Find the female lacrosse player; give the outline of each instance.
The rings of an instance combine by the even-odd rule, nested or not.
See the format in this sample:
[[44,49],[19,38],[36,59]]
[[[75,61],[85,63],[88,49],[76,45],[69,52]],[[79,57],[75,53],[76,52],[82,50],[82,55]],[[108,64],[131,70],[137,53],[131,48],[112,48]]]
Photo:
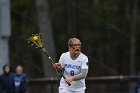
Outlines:
[[[81,52],[81,43],[79,39],[75,38],[70,38],[68,41],[68,45],[69,51],[65,53],[62,54],[60,58],[59,63],[55,63],[54,66],[57,69],[63,69],[64,71],[64,75],[66,78],[67,79],[61,78],[59,89],[59,93],[85,93],[85,88],[86,90],[85,83],[85,79],[87,75],[88,71],[88,57],[82,53]],[[70,83],[71,85],[70,87],[67,83]]]

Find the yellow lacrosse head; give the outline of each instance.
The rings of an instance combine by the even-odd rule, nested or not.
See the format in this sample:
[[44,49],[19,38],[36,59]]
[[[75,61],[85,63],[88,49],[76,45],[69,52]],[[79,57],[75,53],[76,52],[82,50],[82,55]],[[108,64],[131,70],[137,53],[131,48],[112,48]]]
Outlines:
[[36,45],[37,48],[42,48],[43,46],[42,41],[41,43],[41,38],[40,34],[32,34],[31,38],[30,36],[28,40],[30,44],[31,41],[32,44],[30,45]]

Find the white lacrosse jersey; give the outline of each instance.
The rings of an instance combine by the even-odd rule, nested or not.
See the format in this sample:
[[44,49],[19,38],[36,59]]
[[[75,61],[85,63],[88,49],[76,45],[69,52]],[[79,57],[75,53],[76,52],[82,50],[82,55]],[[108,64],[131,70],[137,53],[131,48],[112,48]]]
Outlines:
[[[70,56],[70,52],[65,52],[67,53],[63,53],[60,57],[59,64],[60,62],[63,69],[64,67],[64,75],[67,79],[67,77],[76,75],[80,73],[81,73],[81,69],[88,69],[88,57],[82,53],[80,53],[78,57],[76,58],[78,59],[73,60]],[[86,89],[85,83],[85,79],[77,80],[78,81],[73,81],[71,84],[71,86],[68,86],[68,85],[65,81],[63,77],[62,77],[60,81],[60,85],[59,88],[63,88],[69,90],[75,91],[79,91],[85,89]]]

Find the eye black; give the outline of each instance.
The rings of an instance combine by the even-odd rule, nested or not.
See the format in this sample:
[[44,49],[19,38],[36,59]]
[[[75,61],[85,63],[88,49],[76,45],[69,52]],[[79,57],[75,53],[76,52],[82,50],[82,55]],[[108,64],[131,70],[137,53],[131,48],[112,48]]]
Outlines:
[[81,44],[73,44],[73,46],[81,46]]

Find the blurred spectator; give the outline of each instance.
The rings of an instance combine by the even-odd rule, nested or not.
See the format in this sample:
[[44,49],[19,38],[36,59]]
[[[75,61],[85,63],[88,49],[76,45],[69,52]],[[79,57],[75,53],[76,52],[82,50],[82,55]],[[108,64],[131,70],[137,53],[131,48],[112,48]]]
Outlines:
[[23,73],[23,67],[19,65],[16,67],[16,74],[15,72],[12,76],[12,81],[11,79],[12,83],[12,93],[25,93],[27,89],[27,78],[25,73]]
[[10,65],[6,64],[8,65],[4,65],[3,69],[3,73],[4,74],[0,75],[0,93],[11,93],[11,82],[10,84],[11,74],[12,70]]
[[138,75],[139,75],[139,76],[135,89],[135,93],[140,93],[140,71]]

